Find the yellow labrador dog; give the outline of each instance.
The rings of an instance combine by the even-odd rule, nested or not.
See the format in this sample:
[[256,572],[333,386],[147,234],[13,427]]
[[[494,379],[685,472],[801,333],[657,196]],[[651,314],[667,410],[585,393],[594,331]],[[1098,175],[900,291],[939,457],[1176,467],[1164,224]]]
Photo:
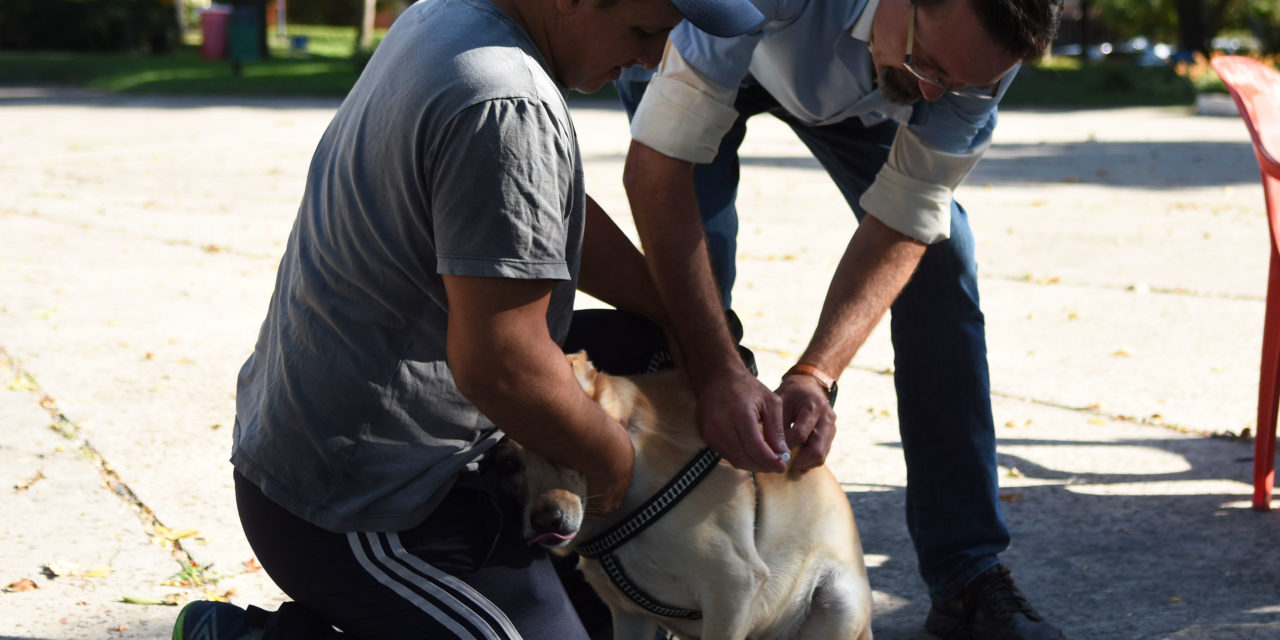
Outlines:
[[870,640],[871,596],[858,533],[847,498],[827,467],[786,474],[753,474],[735,469],[704,447],[696,426],[694,397],[681,373],[673,370],[630,377],[611,377],[595,370],[582,352],[568,357],[582,386],[607,412],[626,426],[637,452],[632,483],[622,508],[605,517],[586,514],[586,481],[580,474],[553,465],[528,451],[513,447],[507,455],[517,456],[522,475],[526,539],[559,552],[579,551],[584,576],[611,609],[615,640],[652,640],[659,624],[684,639],[763,640]]

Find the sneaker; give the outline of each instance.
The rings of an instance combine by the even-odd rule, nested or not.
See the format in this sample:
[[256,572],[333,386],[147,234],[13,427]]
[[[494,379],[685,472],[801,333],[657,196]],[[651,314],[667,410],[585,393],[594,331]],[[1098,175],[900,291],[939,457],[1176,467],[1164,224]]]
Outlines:
[[236,640],[260,636],[258,632],[251,633],[252,629],[246,620],[247,611],[229,603],[203,600],[191,602],[185,605],[178,615],[172,634],[172,640]]
[[925,624],[926,631],[945,640],[1065,640],[1065,635],[1057,628],[1043,619],[1032,607],[1016,586],[1007,567],[998,564],[974,579],[956,597],[946,600],[934,600]]

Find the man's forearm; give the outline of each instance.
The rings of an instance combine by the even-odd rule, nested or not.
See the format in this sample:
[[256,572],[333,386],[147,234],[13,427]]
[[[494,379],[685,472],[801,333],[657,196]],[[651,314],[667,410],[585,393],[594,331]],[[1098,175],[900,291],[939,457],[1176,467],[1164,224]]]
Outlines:
[[527,281],[496,278],[444,276],[450,307],[448,331],[448,359],[456,384],[465,397],[509,436],[552,462],[584,473],[595,492],[601,492],[600,506],[613,509],[620,502],[630,478],[633,461],[632,448],[624,427],[612,418],[583,391],[565,357],[547,331],[546,316],[551,289],[549,281]]
[[723,306],[714,283],[695,197],[691,164],[668,157],[637,142],[632,142],[624,175],[624,181],[638,230],[654,282],[664,303],[690,378],[695,387],[699,387],[724,367],[742,365],[723,316]]
[[814,335],[801,360],[837,377],[849,363],[906,284],[919,263],[927,246],[886,226],[872,215],[867,215],[848,245],[830,285]]

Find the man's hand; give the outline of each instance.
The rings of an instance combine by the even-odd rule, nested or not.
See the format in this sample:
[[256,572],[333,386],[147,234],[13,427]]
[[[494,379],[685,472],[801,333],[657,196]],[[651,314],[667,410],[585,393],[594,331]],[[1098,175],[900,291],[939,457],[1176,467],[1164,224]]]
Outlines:
[[777,391],[781,398],[784,423],[790,426],[785,431],[787,446],[800,449],[791,463],[791,468],[802,471],[822,465],[830,450],[836,431],[836,415],[830,404],[826,390],[813,377],[793,375],[784,378]]
[[698,422],[704,439],[710,447],[737,468],[755,472],[781,472],[786,470],[786,463],[778,456],[788,451],[782,429],[783,407],[782,400],[739,365],[711,379],[697,393]]

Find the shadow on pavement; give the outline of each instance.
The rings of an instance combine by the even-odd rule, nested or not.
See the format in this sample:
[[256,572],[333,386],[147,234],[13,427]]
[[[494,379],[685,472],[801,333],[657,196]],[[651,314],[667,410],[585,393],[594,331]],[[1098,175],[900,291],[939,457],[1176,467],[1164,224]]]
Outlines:
[[[1251,145],[1246,142],[1196,141],[1134,141],[1130,142],[1099,142],[1016,144],[998,143],[992,146],[966,182],[971,185],[1081,184],[1136,188],[1183,188],[1236,185],[1257,185],[1258,171]],[[799,156],[743,156],[741,165],[768,168],[822,170],[821,165],[809,155]],[[1177,162],[1162,162],[1161,158],[1170,159],[1177,158]]]
[[[1001,453],[1001,468],[1016,467],[1023,476],[1015,486],[1001,487],[1002,504],[1014,541],[1002,558],[1034,606],[1072,638],[1244,638],[1261,640],[1280,637],[1280,513],[1251,511],[1247,494],[1222,492],[1222,481],[1250,482],[1252,443],[1205,438],[1100,441],[1000,440],[999,446],[1035,445],[1036,460]],[[876,637],[895,638],[927,638],[922,629],[929,601],[904,524],[905,491],[900,487],[846,492],[856,513],[876,601]],[[1187,464],[1185,471],[1145,473],[1136,468],[1115,473],[1075,473],[1065,468],[1087,466],[1085,460],[1063,458],[1061,469],[1051,463],[1056,449],[1078,451],[1081,446],[1097,447],[1100,456],[1115,447],[1147,447],[1180,456]],[[880,446],[900,447],[895,441]]]

